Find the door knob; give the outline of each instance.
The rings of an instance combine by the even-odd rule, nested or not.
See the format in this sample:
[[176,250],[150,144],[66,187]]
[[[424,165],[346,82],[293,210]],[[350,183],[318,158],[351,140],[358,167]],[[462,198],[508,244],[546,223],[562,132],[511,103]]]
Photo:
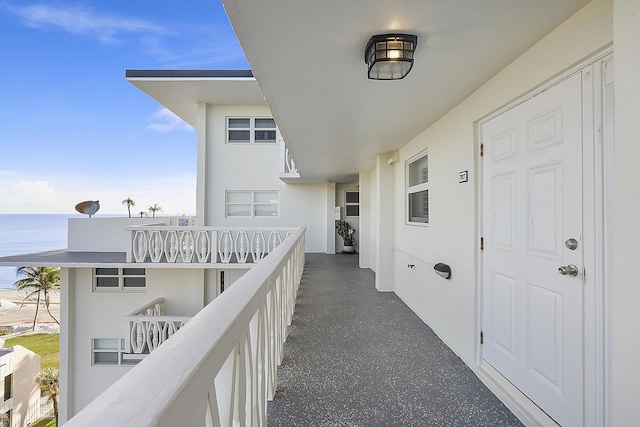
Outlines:
[[578,269],[575,265],[571,264],[568,265],[559,267],[558,270],[559,274],[564,275],[570,276],[574,277],[578,275]]

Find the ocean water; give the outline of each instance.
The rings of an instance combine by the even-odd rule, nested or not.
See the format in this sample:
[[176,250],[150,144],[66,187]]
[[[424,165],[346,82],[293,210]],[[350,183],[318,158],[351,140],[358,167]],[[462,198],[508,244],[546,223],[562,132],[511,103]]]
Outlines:
[[[67,248],[67,237],[68,217],[81,217],[81,215],[63,214],[0,214],[0,256],[3,256]],[[17,267],[0,267],[0,288],[12,288],[14,282],[18,279],[16,275]]]

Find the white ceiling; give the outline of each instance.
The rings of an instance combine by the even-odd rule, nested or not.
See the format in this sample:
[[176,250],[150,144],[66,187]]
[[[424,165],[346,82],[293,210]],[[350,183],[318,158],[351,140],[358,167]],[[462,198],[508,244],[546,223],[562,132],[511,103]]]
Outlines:
[[[302,1],[282,0],[259,1],[251,0],[222,0],[258,83],[294,156],[301,175],[310,180],[344,182],[354,180],[358,172],[372,170],[376,154],[396,151],[469,95],[536,42],[586,4],[587,0],[331,0]],[[363,55],[364,48],[370,36],[390,32],[407,32],[418,36],[414,68],[405,79],[397,81],[375,81],[367,79]]]

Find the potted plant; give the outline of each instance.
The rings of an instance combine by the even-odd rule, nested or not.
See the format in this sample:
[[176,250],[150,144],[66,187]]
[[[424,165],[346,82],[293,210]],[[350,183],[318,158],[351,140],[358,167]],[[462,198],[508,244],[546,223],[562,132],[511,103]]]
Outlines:
[[344,243],[344,247],[343,252],[351,253],[355,251],[354,247],[355,239],[355,230],[347,221],[343,220],[336,221],[336,228],[337,232],[343,239]]

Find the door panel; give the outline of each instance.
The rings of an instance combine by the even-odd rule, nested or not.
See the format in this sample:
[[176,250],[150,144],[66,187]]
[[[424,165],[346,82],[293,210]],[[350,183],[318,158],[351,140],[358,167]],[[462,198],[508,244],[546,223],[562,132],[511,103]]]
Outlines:
[[[481,135],[484,146],[483,169],[483,233],[485,244],[483,255],[483,358],[561,425],[582,425],[583,403],[582,276],[559,275],[558,267],[573,264],[582,272],[582,122],[581,75],[577,74],[482,125]],[[571,250],[565,246],[565,239],[574,238],[579,242],[577,249]]]

